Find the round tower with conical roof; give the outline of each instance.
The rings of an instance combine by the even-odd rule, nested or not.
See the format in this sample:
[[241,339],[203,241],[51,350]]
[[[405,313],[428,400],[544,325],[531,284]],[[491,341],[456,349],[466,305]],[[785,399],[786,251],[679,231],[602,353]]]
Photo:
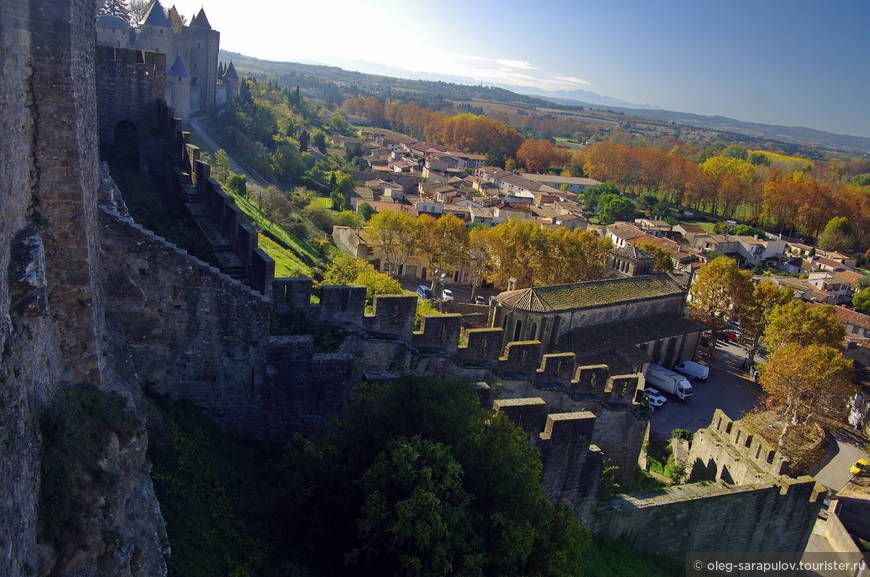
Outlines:
[[167,104],[174,109],[175,117],[179,118],[186,122],[189,119],[191,98],[191,77],[180,53],[175,59],[167,73],[166,78],[166,96]]
[[240,88],[240,79],[231,60],[223,77],[223,81],[226,87],[226,91],[227,103],[231,102],[238,97]]

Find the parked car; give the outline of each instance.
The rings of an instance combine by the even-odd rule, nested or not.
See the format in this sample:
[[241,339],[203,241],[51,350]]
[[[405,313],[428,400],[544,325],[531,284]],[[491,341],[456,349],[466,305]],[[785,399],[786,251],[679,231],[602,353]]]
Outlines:
[[444,289],[442,292],[442,301],[445,302],[451,302],[455,299],[454,298],[452,291],[449,289]]
[[858,459],[850,468],[850,473],[853,475],[858,475],[865,472],[870,472],[870,462],[866,459]]
[[485,305],[487,304],[485,296],[479,295],[475,297],[474,304],[479,305]]
[[644,398],[649,405],[655,408],[660,407],[666,403],[667,399],[662,393],[657,390],[653,388],[646,388],[644,391]]
[[423,285],[419,285],[416,290],[416,293],[424,299],[426,300],[430,300],[434,299],[434,295],[429,287]]
[[733,330],[725,330],[720,333],[723,339],[729,341],[733,343],[739,343],[740,335],[739,331]]

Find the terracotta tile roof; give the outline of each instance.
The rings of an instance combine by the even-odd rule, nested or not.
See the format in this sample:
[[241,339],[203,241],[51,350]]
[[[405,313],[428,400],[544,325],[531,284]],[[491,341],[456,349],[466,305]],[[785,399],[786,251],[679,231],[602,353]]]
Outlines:
[[841,323],[860,327],[866,329],[870,329],[870,315],[865,314],[856,310],[852,310],[839,306],[835,307],[835,314]]
[[627,223],[617,223],[606,227],[607,232],[617,237],[627,241],[631,239],[645,235],[646,233],[642,231],[633,224]]
[[654,275],[602,280],[560,285],[546,286],[503,292],[496,297],[501,305],[519,310],[535,312],[554,312],[585,309],[638,300],[681,295],[686,293],[673,278],[664,272]]

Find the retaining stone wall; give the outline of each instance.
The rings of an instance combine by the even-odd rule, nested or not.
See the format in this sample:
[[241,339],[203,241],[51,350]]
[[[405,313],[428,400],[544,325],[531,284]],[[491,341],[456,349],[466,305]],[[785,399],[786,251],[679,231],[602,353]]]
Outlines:
[[593,531],[614,539],[625,538],[634,548],[678,558],[689,552],[796,552],[805,548],[822,502],[814,480],[808,477],[785,479],[780,483],[766,483],[742,486],[727,485],[719,483],[681,485],[650,492],[620,496],[597,506]]

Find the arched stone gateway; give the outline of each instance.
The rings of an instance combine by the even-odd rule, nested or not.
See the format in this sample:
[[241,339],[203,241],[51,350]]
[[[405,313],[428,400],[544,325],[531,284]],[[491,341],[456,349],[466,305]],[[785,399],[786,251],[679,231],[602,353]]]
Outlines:
[[140,164],[140,145],[138,129],[134,123],[126,120],[120,122],[115,126],[114,133],[114,146],[112,152],[115,157],[117,163],[132,170],[138,171]]

